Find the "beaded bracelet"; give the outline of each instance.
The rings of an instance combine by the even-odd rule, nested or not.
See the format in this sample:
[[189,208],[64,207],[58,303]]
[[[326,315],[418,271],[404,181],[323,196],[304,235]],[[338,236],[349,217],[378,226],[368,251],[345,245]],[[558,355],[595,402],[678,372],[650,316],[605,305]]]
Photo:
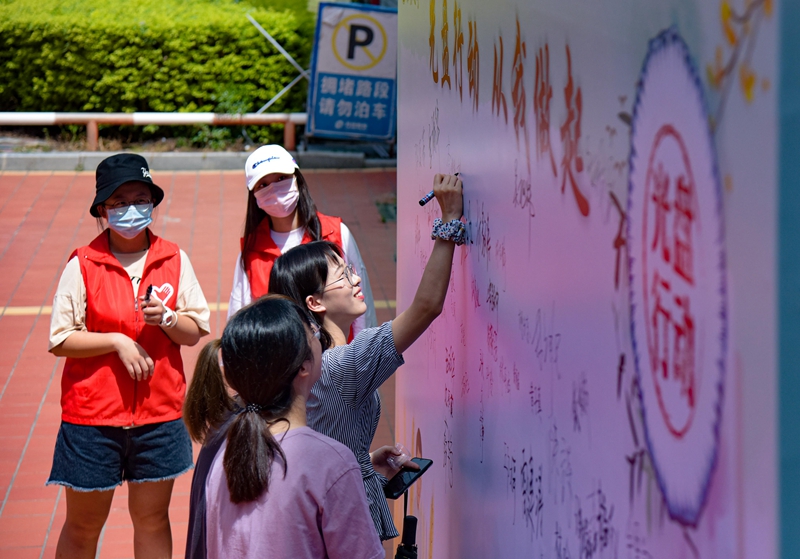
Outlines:
[[431,234],[431,239],[440,239],[453,242],[457,245],[463,245],[466,241],[466,229],[464,223],[460,220],[452,220],[444,224],[440,218],[435,218],[433,226],[433,230]]

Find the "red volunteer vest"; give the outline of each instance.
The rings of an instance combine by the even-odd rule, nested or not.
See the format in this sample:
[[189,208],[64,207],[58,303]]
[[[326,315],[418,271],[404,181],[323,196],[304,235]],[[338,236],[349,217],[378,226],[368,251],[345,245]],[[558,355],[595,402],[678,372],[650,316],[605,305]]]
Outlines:
[[[179,345],[171,341],[160,327],[145,324],[132,293],[131,279],[109,249],[108,232],[103,232],[88,245],[77,249],[73,254],[79,258],[82,277],[86,290],[86,327],[89,332],[119,332],[138,342],[155,363],[153,375],[144,381],[133,380],[115,352],[88,358],[67,358],[62,377],[62,419],[66,422],[85,425],[124,426],[142,425],[173,420],[181,417],[186,385]],[[177,245],[159,238],[148,231],[151,242],[137,294],[143,296],[149,284],[154,286],[153,292],[171,309],[175,310],[180,274],[180,253]]]
[[[245,267],[250,286],[252,299],[254,300],[268,293],[269,276],[275,260],[280,256],[281,252],[270,235],[269,220],[264,218],[256,229],[253,249],[244,255],[245,261]],[[342,220],[337,217],[327,216],[318,212],[321,228],[321,240],[330,241],[342,248],[341,227]],[[300,244],[313,242],[307,230]],[[244,239],[241,239],[241,246],[244,247]]]

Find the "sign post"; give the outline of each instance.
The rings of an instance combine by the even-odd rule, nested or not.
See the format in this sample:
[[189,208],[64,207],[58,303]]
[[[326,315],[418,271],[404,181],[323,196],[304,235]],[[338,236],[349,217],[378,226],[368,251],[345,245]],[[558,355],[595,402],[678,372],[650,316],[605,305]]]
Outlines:
[[306,130],[308,136],[341,139],[391,141],[395,138],[396,118],[396,96],[397,10],[373,6],[352,4],[320,3],[311,67],[308,101],[308,124]]

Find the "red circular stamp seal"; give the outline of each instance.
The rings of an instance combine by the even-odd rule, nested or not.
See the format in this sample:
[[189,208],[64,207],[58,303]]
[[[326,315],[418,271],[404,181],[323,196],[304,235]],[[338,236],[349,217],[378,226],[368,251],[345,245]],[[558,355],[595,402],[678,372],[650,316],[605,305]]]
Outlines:
[[648,161],[644,190],[644,199],[647,206],[643,213],[642,227],[641,274],[649,364],[659,408],[669,431],[676,438],[682,438],[691,427],[697,404],[695,396],[697,383],[696,334],[693,300],[697,298],[694,277],[694,232],[700,218],[697,210],[696,189],[689,155],[683,138],[673,125],[664,123],[656,133]]

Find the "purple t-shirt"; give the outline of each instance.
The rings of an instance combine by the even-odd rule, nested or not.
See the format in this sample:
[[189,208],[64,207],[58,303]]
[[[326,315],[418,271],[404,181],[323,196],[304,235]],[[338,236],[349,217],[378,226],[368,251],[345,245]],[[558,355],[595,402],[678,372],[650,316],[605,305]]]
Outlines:
[[255,501],[239,505],[231,503],[223,463],[227,442],[223,443],[211,467],[206,484],[206,534],[209,559],[221,558],[364,559],[383,559],[385,555],[369,512],[360,469],[351,451],[342,444],[307,427],[299,427],[277,437],[286,456],[287,470],[285,479],[281,463],[273,463],[269,489]]

